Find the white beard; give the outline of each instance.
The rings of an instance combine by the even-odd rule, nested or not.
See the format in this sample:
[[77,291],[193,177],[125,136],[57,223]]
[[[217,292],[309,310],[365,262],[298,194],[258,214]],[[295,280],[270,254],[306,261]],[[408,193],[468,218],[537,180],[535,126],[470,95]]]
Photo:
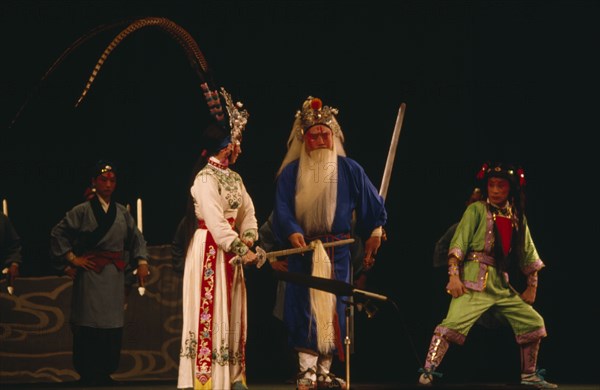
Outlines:
[[331,232],[337,204],[337,188],[338,178],[337,155],[334,145],[333,150],[325,149],[314,150],[309,156],[303,147],[299,159],[299,169],[296,184],[295,206],[297,219],[307,236]]

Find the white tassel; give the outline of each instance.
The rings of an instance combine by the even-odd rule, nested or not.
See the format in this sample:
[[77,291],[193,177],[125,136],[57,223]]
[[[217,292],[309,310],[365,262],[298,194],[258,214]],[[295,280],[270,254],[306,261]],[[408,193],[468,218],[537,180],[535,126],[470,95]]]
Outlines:
[[[311,312],[316,322],[317,347],[320,354],[329,354],[335,348],[335,337],[334,314],[336,299],[335,295],[324,291],[310,288]],[[313,256],[312,276],[331,279],[331,262],[320,240],[315,240]]]

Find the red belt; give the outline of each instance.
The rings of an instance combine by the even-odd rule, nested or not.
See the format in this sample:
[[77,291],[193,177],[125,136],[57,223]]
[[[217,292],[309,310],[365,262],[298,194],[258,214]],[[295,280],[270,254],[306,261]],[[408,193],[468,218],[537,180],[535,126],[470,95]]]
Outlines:
[[125,267],[125,263],[122,257],[122,252],[100,251],[93,252],[87,252],[82,256],[89,256],[89,260],[93,261],[93,270],[99,274],[108,264],[114,264],[119,271],[123,271]]
[[[208,229],[204,220],[198,219],[198,228],[203,229]],[[233,218],[227,218],[227,220],[232,228],[236,227],[235,226],[235,219]]]

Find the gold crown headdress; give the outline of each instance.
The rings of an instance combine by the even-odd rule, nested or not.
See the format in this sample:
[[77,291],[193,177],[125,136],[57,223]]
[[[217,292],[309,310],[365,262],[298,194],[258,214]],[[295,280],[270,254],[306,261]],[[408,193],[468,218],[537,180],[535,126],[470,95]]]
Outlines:
[[321,99],[308,96],[304,102],[301,109],[297,111],[296,115],[295,128],[294,130],[297,138],[301,140],[306,130],[313,126],[321,124],[330,128],[335,136],[341,137],[341,129],[335,117],[338,113],[338,109],[327,106],[323,106]]

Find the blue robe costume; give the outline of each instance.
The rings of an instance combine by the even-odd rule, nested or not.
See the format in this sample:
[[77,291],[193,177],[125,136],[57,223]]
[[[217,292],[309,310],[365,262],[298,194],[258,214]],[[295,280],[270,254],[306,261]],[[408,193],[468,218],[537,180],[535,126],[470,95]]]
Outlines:
[[[349,238],[352,226],[353,211],[356,218],[355,234],[366,240],[374,229],[386,223],[387,215],[382,198],[359,164],[350,158],[338,156],[337,184],[337,205],[331,231],[312,237],[304,237],[307,243],[317,238],[324,242],[327,242]],[[284,319],[288,332],[290,345],[298,350],[318,351],[314,318],[312,320],[308,287],[288,282],[285,294]],[[289,247],[288,236],[295,232],[304,233],[296,218],[295,208],[296,180],[298,172],[299,160],[295,160],[284,168],[277,180],[274,212],[273,217],[273,232],[278,243],[285,247]],[[326,250],[332,262],[333,278],[350,284],[351,264],[350,245],[344,245]],[[336,338],[335,344],[340,355],[341,340],[345,337],[345,305],[342,301],[343,297],[338,297],[336,304],[337,322],[331,330],[332,337]],[[311,274],[312,263],[307,255],[295,255],[288,257],[288,272]]]

